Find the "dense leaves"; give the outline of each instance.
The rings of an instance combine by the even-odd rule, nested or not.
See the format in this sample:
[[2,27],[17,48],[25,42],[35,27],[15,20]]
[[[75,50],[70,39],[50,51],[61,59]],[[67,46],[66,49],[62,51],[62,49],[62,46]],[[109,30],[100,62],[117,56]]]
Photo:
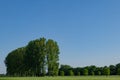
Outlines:
[[114,75],[120,75],[120,63],[115,65],[106,66],[102,67],[97,67],[94,65],[84,67],[80,67],[74,68],[69,65],[61,65],[59,69],[59,47],[56,41],[55,41],[51,39],[46,40],[45,38],[41,38],[39,39],[33,40],[28,43],[25,47],[19,48],[12,51],[8,54],[5,60],[5,62],[7,69],[7,75],[12,76],[46,76],[44,75],[53,76],[58,76],[56,75],[65,76],[75,76],[86,75],[84,76],[90,75],[94,76],[95,75],[107,75],[105,76]]
[[7,67],[7,75],[11,75],[18,76],[16,75],[22,76],[22,75],[24,71],[24,64],[23,64],[25,52],[25,47],[21,48],[19,48],[9,53],[5,60],[5,63]]
[[51,76],[57,76],[58,74],[58,69],[59,65],[58,60],[59,62],[59,55],[58,57],[59,53],[59,49],[57,44],[58,43],[54,41],[50,39],[49,39],[46,44],[46,49],[47,57],[46,55],[47,59],[48,71],[48,75]]
[[[73,75],[76,76],[84,75],[85,76],[90,75],[94,76],[95,75],[100,76],[98,75],[103,75],[107,76],[112,75],[120,75],[120,64],[116,64],[118,65],[110,65],[109,67],[107,66],[102,67],[98,67],[94,65],[89,66],[81,67],[74,68],[69,65],[61,65],[60,69],[59,67],[59,72],[61,76],[62,72],[66,73],[63,75],[67,76],[71,76],[71,74],[75,74]],[[73,70],[73,73],[72,72]]]
[[45,75],[45,67],[46,61],[45,63],[46,50],[45,46],[46,44],[45,40],[47,40],[45,38],[42,38],[32,41],[29,42],[26,48],[26,52],[24,60],[25,62],[25,64],[27,68],[26,67],[27,73],[29,71],[31,75],[39,75],[37,76],[41,75]]
[[7,69],[7,75],[14,76],[44,76],[48,74],[48,75],[52,76],[56,76],[58,75],[59,59],[59,48],[57,42],[54,42],[56,41],[50,39],[48,40],[44,39],[46,38],[39,38],[41,39],[37,39],[29,42],[27,46],[23,48],[19,48],[9,53],[5,60],[5,62]]

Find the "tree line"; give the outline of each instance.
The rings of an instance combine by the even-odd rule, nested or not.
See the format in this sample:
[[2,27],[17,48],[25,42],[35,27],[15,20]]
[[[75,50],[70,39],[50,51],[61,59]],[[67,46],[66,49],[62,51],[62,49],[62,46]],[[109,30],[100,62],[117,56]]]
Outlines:
[[102,67],[98,67],[94,65],[84,67],[80,67],[74,68],[69,65],[61,65],[59,69],[59,75],[62,76],[76,76],[85,75],[83,76],[92,75],[90,76],[97,75],[107,75],[105,76],[112,75],[120,75],[120,63],[119,63],[115,65],[106,66]]
[[120,63],[115,65],[106,66],[102,67],[98,67],[94,65],[83,67],[78,67],[74,68],[69,65],[61,65],[59,68],[59,53],[60,55],[59,47],[56,41],[55,41],[51,39],[47,39],[43,37],[43,38],[38,39],[30,41],[26,46],[19,48],[16,49],[10,52],[5,59],[5,64],[7,68],[7,72],[6,75],[9,76],[59,76],[76,76],[85,75],[83,76],[92,75],[120,75]]
[[26,46],[16,49],[10,52],[7,56],[5,60],[5,64],[7,68],[7,75],[10,76],[43,76],[47,75],[52,76],[56,76],[58,75],[59,67],[59,47],[56,41],[55,41],[51,39],[46,40],[45,38],[41,38],[39,39],[33,40],[29,42]]

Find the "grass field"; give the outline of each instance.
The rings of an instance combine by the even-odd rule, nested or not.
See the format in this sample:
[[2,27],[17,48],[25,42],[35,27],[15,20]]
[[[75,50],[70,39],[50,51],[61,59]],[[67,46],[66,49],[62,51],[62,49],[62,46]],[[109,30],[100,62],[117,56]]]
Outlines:
[[77,77],[79,76],[76,76],[72,77],[0,77],[0,80],[120,80],[120,76],[83,76]]

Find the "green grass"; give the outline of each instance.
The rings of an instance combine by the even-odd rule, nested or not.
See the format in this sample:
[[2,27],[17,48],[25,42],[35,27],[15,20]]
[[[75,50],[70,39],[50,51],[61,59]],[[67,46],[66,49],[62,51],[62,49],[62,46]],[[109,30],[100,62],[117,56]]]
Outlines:
[[79,76],[75,76],[71,77],[0,77],[0,80],[120,80],[120,76],[83,76],[77,77]]

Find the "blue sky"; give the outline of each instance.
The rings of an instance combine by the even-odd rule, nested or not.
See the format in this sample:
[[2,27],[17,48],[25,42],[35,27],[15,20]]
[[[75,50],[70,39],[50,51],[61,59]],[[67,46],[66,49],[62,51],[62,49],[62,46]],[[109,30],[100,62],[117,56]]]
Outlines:
[[17,48],[27,45],[27,43],[31,40],[33,40],[42,37],[53,39],[58,42],[60,49],[60,64],[66,64],[70,65],[74,67],[81,66],[93,65],[102,66],[113,64],[116,64],[120,62],[120,9],[120,1],[118,0],[0,0],[0,46],[0,73],[5,73],[6,69],[4,63],[5,57],[6,57],[8,53]]

